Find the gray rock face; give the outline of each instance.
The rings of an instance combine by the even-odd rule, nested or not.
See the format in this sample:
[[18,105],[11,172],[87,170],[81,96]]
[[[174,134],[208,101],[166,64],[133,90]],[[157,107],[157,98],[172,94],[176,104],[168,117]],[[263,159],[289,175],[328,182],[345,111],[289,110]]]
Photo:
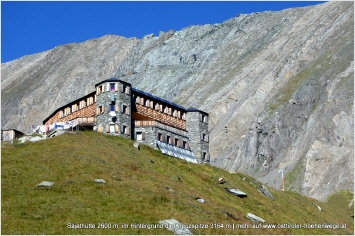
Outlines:
[[142,39],[107,36],[85,42],[60,46],[48,51],[24,57],[2,65],[2,126],[15,128],[25,132],[31,124],[39,124],[57,108],[94,90],[94,84],[113,75],[132,84],[132,86],[188,107],[195,107],[209,113],[210,164],[234,172],[244,172],[273,187],[280,189],[281,179],[278,170],[286,167],[285,190],[293,190],[324,201],[330,193],[342,189],[353,191],[354,162],[353,112],[354,64],[354,2],[329,2],[305,8],[288,9],[278,12],[264,12],[247,15],[241,14],[220,24],[191,26],[177,31],[161,32],[158,36],[148,35]]

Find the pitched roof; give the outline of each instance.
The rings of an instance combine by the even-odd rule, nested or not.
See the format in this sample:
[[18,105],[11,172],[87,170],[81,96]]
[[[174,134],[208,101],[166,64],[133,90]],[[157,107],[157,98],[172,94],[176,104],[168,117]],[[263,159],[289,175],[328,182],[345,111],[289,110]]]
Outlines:
[[139,93],[146,96],[162,102],[178,108],[182,110],[186,111],[186,110],[183,106],[179,105],[167,100],[156,96],[151,94],[138,89],[132,87],[132,91],[137,92],[135,93]]

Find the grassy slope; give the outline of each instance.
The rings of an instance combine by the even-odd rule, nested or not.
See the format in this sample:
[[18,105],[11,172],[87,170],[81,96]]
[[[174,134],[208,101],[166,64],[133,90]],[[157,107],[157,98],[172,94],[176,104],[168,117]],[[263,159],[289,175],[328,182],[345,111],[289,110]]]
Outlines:
[[[134,141],[93,132],[83,132],[79,134],[67,134],[35,143],[8,145],[2,146],[2,189],[1,193],[2,199],[1,219],[2,223],[2,234],[171,234],[172,232],[165,229],[122,229],[121,224],[128,223],[156,224],[162,220],[173,218],[185,224],[209,224],[209,229],[192,229],[193,234],[353,234],[353,224],[352,211],[348,209],[349,195],[338,206],[337,202],[344,194],[331,198],[327,204],[292,192],[283,192],[268,188],[274,196],[275,202],[264,196],[253,187],[254,180],[249,177],[245,180],[243,174],[230,174],[223,170],[206,165],[197,165],[164,155],[153,149],[142,145],[139,151],[132,146]],[[270,223],[280,224],[285,223],[316,223],[347,224],[347,229],[307,229],[252,229],[252,223],[244,216],[249,212],[258,215]],[[96,225],[100,223],[111,223],[111,229],[67,229],[67,223],[91,223]],[[211,227],[211,223],[230,224],[250,224],[250,229],[216,229]],[[243,199],[226,193],[222,187],[237,188],[247,193],[248,197]],[[36,190],[35,186],[43,181],[55,182],[50,190]],[[228,182],[223,185],[217,185],[218,177],[224,177]],[[102,178],[108,182],[104,184],[94,183],[95,178]],[[205,198],[206,203],[196,202],[195,197]],[[226,216],[226,212],[235,216],[238,220]],[[317,210],[316,203],[321,207],[322,211]],[[175,191],[170,191],[168,187]]]

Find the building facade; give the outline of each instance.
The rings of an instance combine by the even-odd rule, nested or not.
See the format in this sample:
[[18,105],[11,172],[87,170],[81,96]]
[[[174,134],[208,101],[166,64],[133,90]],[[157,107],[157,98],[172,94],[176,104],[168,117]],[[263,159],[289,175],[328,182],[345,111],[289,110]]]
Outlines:
[[140,90],[132,87],[129,83],[123,81],[116,78],[112,78],[103,81],[95,85],[96,91],[89,94],[66,105],[58,109],[42,122],[46,125],[58,122],[75,121],[77,125],[83,124],[92,126],[95,131],[120,136],[132,139],[139,143],[145,144],[152,147],[160,149],[163,153],[196,163],[210,162],[209,149],[208,113],[194,108],[185,109],[184,107]]

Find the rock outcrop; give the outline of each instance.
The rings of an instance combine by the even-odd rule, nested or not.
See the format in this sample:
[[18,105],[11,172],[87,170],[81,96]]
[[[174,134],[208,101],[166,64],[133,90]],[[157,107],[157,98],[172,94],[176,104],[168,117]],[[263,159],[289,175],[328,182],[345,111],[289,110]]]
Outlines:
[[131,83],[135,87],[181,104],[187,107],[191,106],[209,112],[211,164],[233,172],[244,172],[273,187],[280,188],[281,183],[280,168],[286,168],[285,190],[294,190],[323,201],[332,192],[342,189],[353,189],[354,127],[353,123],[354,73],[354,2],[327,2],[313,6],[272,12],[241,14],[220,24],[191,26],[177,31],[160,32],[159,36],[148,35],[142,39],[108,36],[79,43],[60,46],[48,51],[24,57],[2,65],[2,126],[29,132],[30,124],[38,124],[57,108],[92,91],[95,83],[113,76]]

